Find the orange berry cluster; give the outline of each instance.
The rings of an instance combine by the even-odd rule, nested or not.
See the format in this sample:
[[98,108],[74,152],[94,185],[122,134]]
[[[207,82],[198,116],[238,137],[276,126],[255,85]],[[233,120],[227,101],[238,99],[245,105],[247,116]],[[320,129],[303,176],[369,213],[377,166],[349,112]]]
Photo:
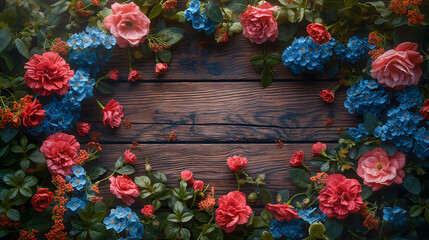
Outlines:
[[420,25],[424,19],[425,17],[425,15],[421,14],[418,9],[419,8],[414,8],[413,10],[409,10],[407,15],[408,19],[408,22],[411,24]]
[[368,37],[369,38],[369,42],[371,45],[375,45],[377,47],[381,47],[383,42],[383,37],[381,36],[376,32],[371,32]]
[[25,110],[26,105],[32,103],[33,99],[33,96],[29,95],[24,96],[26,97],[21,98],[19,102],[14,101],[13,107],[13,111],[11,108],[7,107],[4,109],[0,109],[0,129],[4,129],[8,123],[11,128],[18,128],[21,126],[24,113],[24,108]]
[[374,49],[369,51],[368,53],[371,57],[372,61],[374,61],[386,51],[382,48],[378,48],[380,49]]
[[90,157],[89,153],[85,150],[79,150],[78,159],[76,161],[75,165],[82,165],[85,161],[89,160]]
[[99,6],[99,0],[91,0],[92,4],[95,6]]
[[167,35],[163,34],[162,37],[158,38],[149,38],[148,40],[149,44],[149,48],[154,52],[161,52],[165,50],[166,49],[170,48],[171,46],[167,41]]
[[88,144],[87,142],[87,147],[90,149],[95,149],[97,151],[102,151],[102,148],[100,143],[96,142],[89,142]]
[[201,210],[210,211],[215,205],[215,200],[211,195],[211,193],[209,193],[206,197],[206,199],[202,201],[198,204],[198,206]]
[[359,211],[362,216],[365,217],[363,224],[368,230],[375,229],[376,229],[377,231],[379,222],[378,220],[373,213],[369,212],[366,203],[365,204],[364,202]]
[[50,51],[53,52],[58,53],[64,56],[68,54],[68,52],[66,48],[68,47],[67,43],[61,40],[61,38],[55,38],[53,42],[55,43],[51,46]]
[[309,179],[313,182],[316,182],[318,184],[326,184],[326,180],[328,176],[329,175],[324,172],[320,172],[315,175],[317,176],[313,176]]
[[18,240],[37,240],[37,237],[36,239],[35,234],[39,232],[38,230],[32,229],[31,231],[21,230],[20,233],[20,238],[19,236]]
[[131,126],[131,121],[130,121],[125,117],[123,117],[121,121],[121,125],[125,126],[125,128],[129,129]]
[[7,215],[2,215],[0,219],[0,226],[6,226],[15,227],[20,225],[20,223],[18,222],[13,221],[6,216]]
[[[402,15],[407,14],[409,24],[421,24],[425,17],[425,15],[420,13],[419,7],[422,3],[422,0],[392,0],[390,6],[389,6],[392,11],[396,14],[398,15]],[[411,10],[406,11],[408,7],[411,7]]]
[[177,0],[168,0],[165,2],[164,3],[162,7],[163,10],[173,10],[175,9],[177,4]]

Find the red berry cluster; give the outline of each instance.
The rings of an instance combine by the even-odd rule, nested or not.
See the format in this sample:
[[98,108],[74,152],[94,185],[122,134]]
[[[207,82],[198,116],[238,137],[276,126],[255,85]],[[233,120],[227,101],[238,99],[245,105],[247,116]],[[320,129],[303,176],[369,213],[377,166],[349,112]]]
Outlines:
[[383,42],[383,36],[379,34],[376,32],[371,32],[369,35],[369,42],[371,45],[375,45],[377,47],[381,47]]
[[366,203],[365,204],[364,202],[359,211],[362,216],[365,217],[363,224],[368,230],[374,229],[377,230],[378,228],[379,221],[378,220],[373,213],[369,212]]
[[386,51],[382,48],[378,48],[380,49],[374,49],[369,51],[368,53],[371,57],[372,61],[374,61]]
[[95,6],[99,6],[99,0],[91,0],[92,4]]
[[177,0],[168,0],[165,2],[164,3],[162,7],[163,10],[173,10],[175,9],[177,4]]
[[78,159],[76,161],[75,165],[81,165],[86,161],[90,159],[90,154],[85,150],[80,150],[78,155]]
[[421,14],[418,8],[414,8],[413,10],[408,10],[407,18],[408,16],[408,22],[411,24],[420,25],[424,19],[425,17],[425,15]]
[[[409,24],[421,24],[425,17],[425,15],[420,13],[420,11],[419,7],[422,3],[422,0],[392,0],[390,5],[390,9],[396,14],[398,15],[402,15],[407,14]],[[411,10],[406,11],[408,7],[411,7]]]
[[25,109],[27,105],[32,103],[33,101],[33,96],[29,95],[24,96],[26,97],[21,98],[19,102],[15,101],[13,105],[13,109],[10,108],[6,106],[4,109],[0,107],[0,129],[4,129],[8,123],[11,128],[18,128],[21,126],[22,122],[22,118],[24,117],[25,113]]
[[32,231],[21,230],[20,233],[20,238],[19,236],[18,240],[37,240],[37,237],[36,239],[35,234],[39,232],[38,230],[32,229],[30,230]]
[[149,44],[149,48],[154,52],[161,52],[165,49],[167,49],[171,47],[171,45],[167,42],[168,38],[167,40],[168,35],[163,34],[160,38],[149,38],[148,40]]
[[58,53],[64,56],[65,56],[69,53],[68,52],[66,48],[68,47],[67,43],[61,40],[61,38],[57,38],[53,40],[54,44],[51,46],[50,51],[53,52]]
[[6,216],[7,215],[2,215],[0,219],[0,226],[5,227],[9,227],[7,226],[14,227],[18,226],[21,224],[18,222],[13,221]]

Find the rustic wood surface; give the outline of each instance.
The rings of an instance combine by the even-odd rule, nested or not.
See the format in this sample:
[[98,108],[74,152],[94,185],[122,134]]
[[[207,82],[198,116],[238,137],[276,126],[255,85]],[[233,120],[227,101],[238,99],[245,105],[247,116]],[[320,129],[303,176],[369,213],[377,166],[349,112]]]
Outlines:
[[[95,132],[101,133],[100,143],[103,147],[101,157],[95,164],[113,167],[115,160],[135,141],[141,143],[142,149],[135,151],[139,160],[133,165],[137,172],[132,177],[145,173],[145,158],[148,157],[154,171],[161,171],[166,174],[172,187],[176,187],[180,179],[180,172],[186,169],[194,172],[194,177],[214,186],[217,197],[236,189],[235,177],[225,162],[229,156],[237,155],[246,157],[250,162],[245,169],[253,178],[259,173],[266,173],[266,188],[274,192],[283,189],[287,189],[294,193],[298,191],[293,185],[288,173],[290,157],[295,151],[304,150],[307,163],[311,158],[311,146],[319,140],[333,146],[338,138],[338,127],[346,128],[357,125],[357,117],[349,114],[344,107],[345,91],[341,89],[337,92],[335,104],[323,103],[319,96],[320,90],[332,88],[338,83],[338,79],[330,79],[325,75],[310,75],[298,76],[291,73],[283,64],[276,66],[275,80],[270,87],[263,89],[259,82],[260,68],[251,66],[249,59],[252,55],[263,53],[263,47],[251,43],[241,35],[234,35],[227,44],[216,44],[213,39],[197,32],[190,27],[186,27],[185,38],[171,48],[173,57],[166,74],[158,77],[154,74],[154,60],[137,60],[133,67],[141,73],[142,79],[134,83],[127,82],[128,68],[128,49],[114,49],[114,55],[104,69],[104,73],[115,67],[120,71],[120,78],[117,82],[111,81],[114,91],[114,95],[103,95],[96,92],[95,97],[104,105],[112,98],[123,105],[126,118],[132,122],[131,128],[112,129],[103,126],[101,111],[94,100],[85,102],[80,120],[91,123]],[[267,51],[281,53],[285,46],[279,42],[267,44]],[[100,188],[102,196],[111,198],[107,180]],[[176,142],[168,142],[168,137],[173,130],[177,137]],[[241,189],[247,194],[254,190],[254,186],[246,185]],[[208,43],[204,48],[200,49],[199,40],[208,38]],[[281,140],[285,142],[282,148],[277,148],[274,140]],[[88,142],[90,137],[79,137],[80,143]],[[330,127],[325,126],[329,117],[334,121]]]

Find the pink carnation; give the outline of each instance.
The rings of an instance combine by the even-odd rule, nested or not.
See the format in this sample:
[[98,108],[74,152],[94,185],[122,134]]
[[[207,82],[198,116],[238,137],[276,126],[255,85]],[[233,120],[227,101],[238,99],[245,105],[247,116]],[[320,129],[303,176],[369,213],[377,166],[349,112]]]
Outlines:
[[329,175],[326,181],[326,185],[319,193],[318,199],[320,200],[319,208],[328,218],[332,218],[345,219],[350,213],[354,213],[360,210],[361,205],[362,207],[363,201],[361,195],[362,189],[360,183],[355,179],[348,179],[344,176],[340,174],[333,174]]
[[249,218],[252,213],[252,209],[246,205],[246,196],[241,192],[237,191],[233,191],[224,196],[220,197],[218,201],[219,207],[215,212],[215,218],[218,225],[221,228],[227,233],[233,232],[237,225],[241,225],[247,223]]
[[78,157],[78,152],[80,148],[80,144],[76,140],[74,136],[63,133],[56,133],[49,136],[43,143],[40,149],[41,153],[45,156],[47,162],[47,166],[50,171],[53,175],[60,175],[64,177],[70,173],[71,169],[75,162]]
[[104,20],[104,24],[106,28],[110,31],[115,38],[119,47],[123,48],[127,46],[128,44],[132,47],[137,46],[145,40],[145,36],[149,33],[149,29],[150,21],[148,17],[140,11],[140,9],[135,3],[131,2],[132,3],[123,4],[115,3],[111,6],[113,14],[107,16]]
[[398,45],[394,50],[392,49],[386,52],[375,60],[372,64],[371,74],[373,78],[378,80],[379,84],[399,90],[411,85],[417,85],[419,80],[422,75],[422,71],[419,64],[423,62],[423,59],[419,52],[415,51],[418,49],[418,44],[409,42],[405,42]]
[[393,157],[388,155],[382,148],[379,147],[367,152],[361,156],[358,162],[358,168],[356,172],[359,176],[363,178],[365,184],[373,188],[374,192],[380,189],[385,185],[389,186],[393,183],[400,184],[402,183],[402,179],[406,176],[402,169],[405,165],[405,156],[402,152],[396,151]]
[[58,53],[46,52],[41,55],[36,54],[30,58],[24,67],[27,71],[24,76],[25,81],[30,88],[35,92],[45,96],[55,93],[62,95],[66,94],[70,87],[69,81],[74,75],[74,71],[70,70],[70,66],[66,62]]
[[109,178],[110,182],[111,182],[110,186],[110,190],[112,194],[113,194],[118,198],[120,199],[129,206],[135,202],[135,200],[131,197],[137,197],[140,195],[140,191],[138,186],[134,183],[128,175],[124,175],[120,176],[114,177],[113,176]]
[[258,7],[249,6],[246,11],[239,16],[241,20],[240,22],[243,27],[243,35],[248,38],[252,42],[258,44],[262,44],[268,40],[274,42],[278,36],[279,31],[278,26],[276,20],[273,16],[273,12],[277,10],[277,6],[272,7],[269,2],[265,2]]

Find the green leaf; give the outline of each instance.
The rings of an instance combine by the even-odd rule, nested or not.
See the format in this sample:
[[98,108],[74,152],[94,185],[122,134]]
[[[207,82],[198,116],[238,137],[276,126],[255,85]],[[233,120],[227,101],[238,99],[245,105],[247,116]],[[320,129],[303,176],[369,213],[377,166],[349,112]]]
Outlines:
[[420,194],[421,189],[420,182],[416,177],[411,175],[407,175],[404,179],[402,184],[407,191],[411,193],[416,195]]
[[2,142],[8,143],[10,141],[18,134],[19,130],[20,129],[13,129],[9,127],[0,131],[1,139],[4,141]]
[[24,186],[27,187],[31,187],[37,184],[38,180],[37,177],[33,176],[27,176],[26,178],[25,176],[24,182]]
[[255,55],[250,58],[250,60],[251,64],[255,66],[262,66],[264,64],[265,60],[265,59],[264,55]]
[[158,2],[152,9],[150,12],[149,17],[149,19],[152,19],[158,16],[162,11],[162,4],[161,4]]
[[261,236],[262,240],[274,240],[274,238],[268,231],[264,231]]
[[16,171],[14,175],[15,177],[15,182],[18,183],[22,183],[24,181],[25,177],[25,172],[23,170],[19,170],[17,171]]
[[165,232],[166,237],[169,239],[177,239],[178,237],[180,228],[176,225],[171,224],[167,224],[167,225],[164,232]]
[[271,194],[268,190],[261,188],[259,190],[259,196],[263,204],[265,205],[269,203],[273,203],[273,199]]
[[104,224],[100,222],[96,222],[92,224],[91,224],[89,232],[89,236],[91,240],[101,240],[105,239],[106,235],[107,232]]
[[61,0],[55,3],[56,4],[51,5],[52,11],[54,14],[58,15],[64,12],[68,9],[70,3],[69,1]]
[[46,163],[46,160],[44,156],[40,151],[41,150],[37,149],[31,153],[29,157],[30,160],[35,163]]
[[248,4],[246,0],[230,0],[226,5],[227,8],[234,12],[239,13],[245,12],[248,6]]
[[333,240],[338,238],[342,233],[344,228],[343,222],[337,219],[333,218],[328,218],[325,223],[324,225],[326,229],[326,234],[327,234],[329,238]]
[[154,33],[157,33],[162,30],[166,28],[166,24],[164,19],[161,19],[156,25],[154,29]]
[[183,205],[181,202],[177,201],[176,202],[173,206],[173,210],[176,215],[181,215],[183,211],[184,206]]
[[18,20],[18,15],[16,7],[12,7],[4,9],[2,13],[1,14],[1,20],[2,20],[8,25],[6,26],[12,27],[16,25]]
[[282,62],[281,55],[280,53],[271,53],[267,55],[267,59],[266,60],[269,65],[272,66],[279,64]]
[[1,53],[6,49],[10,42],[12,38],[12,31],[8,28],[4,28],[0,30],[0,53]]
[[20,217],[20,212],[18,210],[14,209],[10,209],[6,211],[6,216],[9,218],[13,221],[19,221]]
[[28,142],[28,140],[26,136],[25,135],[21,137],[20,140],[20,145],[24,148],[27,146]]
[[193,214],[190,212],[186,212],[182,215],[181,222],[185,223],[183,222],[187,222],[189,221],[193,218]]
[[22,147],[18,145],[13,145],[11,149],[12,152],[17,153],[23,153],[24,151]]
[[101,176],[105,173],[107,172],[108,168],[105,166],[101,166],[100,165],[93,167],[89,172],[89,177],[91,180],[95,180]]
[[173,222],[179,222],[180,221],[177,216],[178,215],[173,214],[169,214],[167,218],[168,221]]
[[109,95],[114,93],[114,92],[111,86],[108,84],[102,81],[101,81],[97,83],[96,87],[102,94]]
[[298,24],[281,24],[279,27],[279,29],[278,40],[286,42],[293,38],[293,37],[299,29]]
[[203,212],[196,212],[198,213],[194,213],[196,214],[194,215],[197,220],[202,223],[204,223],[209,222],[210,218],[209,219],[208,215]]
[[322,164],[321,165],[320,167],[322,172],[327,172],[328,171],[330,167],[329,162],[326,162]]
[[300,188],[307,188],[309,181],[309,177],[308,172],[307,174],[305,170],[302,169],[294,168],[289,170],[289,174],[294,184]]
[[373,193],[373,189],[372,188],[365,185],[363,186],[362,187],[362,191],[361,196],[363,200],[365,200],[370,197]]
[[165,35],[165,36],[168,40],[167,41],[170,45],[174,45],[175,44],[183,38],[185,30],[181,28],[177,27],[169,27],[171,28],[166,28],[159,31],[158,35],[166,34]]
[[153,181],[162,183],[164,184],[167,184],[167,179],[166,175],[160,172],[157,173],[152,176],[156,179]]
[[338,72],[340,68],[339,69],[339,65],[337,61],[335,61],[334,64],[333,64],[329,67],[327,72],[329,77],[330,78],[334,78]]
[[324,225],[320,222],[316,222],[312,224],[309,229],[309,235],[312,236],[316,236],[316,237],[320,236],[324,233],[325,233],[326,230]]
[[374,133],[375,128],[379,125],[379,121],[378,117],[373,114],[370,112],[366,111],[364,114],[364,130],[371,135]]
[[255,216],[253,219],[252,226],[255,228],[263,228],[267,225],[265,221],[259,216]]
[[88,236],[88,231],[84,231],[82,232],[77,236],[77,240],[86,240]]
[[185,228],[182,228],[180,231],[181,239],[185,240],[189,240],[191,236],[191,234],[189,230]]
[[277,199],[281,200],[282,203],[286,203],[289,200],[290,194],[288,190],[280,190],[277,195]]
[[149,178],[150,177],[144,176],[137,176],[139,177],[135,177],[134,180],[135,184],[141,187],[150,188],[151,182]]
[[6,184],[11,186],[15,186],[14,175],[12,174],[9,174],[5,175],[2,179]]
[[220,8],[218,4],[212,1],[208,1],[205,6],[205,9],[208,17],[213,21],[217,23],[222,23],[223,21],[223,16]]
[[19,191],[21,194],[22,195],[26,197],[32,197],[32,190],[28,187],[23,187],[19,189]]
[[5,230],[0,230],[0,238],[2,238],[8,235],[9,232]]
[[152,202],[152,204],[155,210],[158,210],[161,206],[161,201],[157,199],[154,199]]
[[417,217],[421,215],[424,209],[424,208],[419,205],[415,205],[411,207],[410,210],[410,216],[413,218]]
[[17,49],[19,53],[23,56],[28,59],[30,58],[28,47],[21,39],[17,38],[16,38],[14,42]]
[[118,174],[122,174],[129,175],[133,174],[135,171],[133,167],[129,165],[127,165],[121,168],[116,171]]
[[171,62],[172,54],[170,50],[169,49],[165,49],[161,52],[157,53],[160,61],[168,64]]
[[425,217],[426,222],[428,222],[429,224],[429,210],[427,207],[425,210],[425,215],[424,213]]
[[387,153],[391,156],[394,156],[396,151],[396,146],[394,144],[386,142],[381,142],[380,145],[381,148]]
[[261,82],[263,87],[265,88],[271,85],[274,75],[269,65],[265,65],[262,72],[261,73]]
[[116,169],[122,166],[124,162],[124,160],[123,156],[120,156],[115,163],[115,167],[114,165],[115,169]]

